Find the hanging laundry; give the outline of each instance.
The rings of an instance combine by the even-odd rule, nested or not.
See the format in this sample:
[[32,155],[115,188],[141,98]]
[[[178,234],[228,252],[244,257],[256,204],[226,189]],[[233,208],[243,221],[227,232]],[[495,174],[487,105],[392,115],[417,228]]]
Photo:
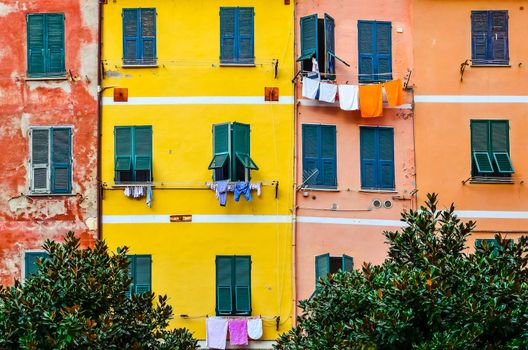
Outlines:
[[261,192],[262,184],[260,181],[259,183],[251,184],[250,185],[250,190],[256,190],[257,192],[257,196],[259,197],[261,196]]
[[257,340],[261,338],[263,334],[263,330],[262,319],[260,318],[255,318],[253,319],[249,319],[247,323],[248,336],[253,340]]
[[303,86],[302,87],[302,96],[311,99],[316,99],[319,89],[319,84],[320,84],[319,80],[312,79],[304,77],[302,81]]
[[126,187],[125,187],[124,191],[124,195],[127,197],[132,197],[132,192],[133,188],[128,186]]
[[229,181],[225,180],[227,181],[218,181],[216,184],[216,197],[218,198],[220,206],[225,206],[227,201],[227,196]]
[[315,75],[317,80],[320,80],[320,74],[319,65],[317,59],[314,57],[312,57],[312,73],[316,73],[309,76],[315,78]]
[[334,103],[336,99],[337,89],[337,85],[333,84],[325,83],[321,82],[320,85],[319,100],[324,102],[333,103]]
[[393,107],[402,105],[403,101],[403,87],[402,83],[400,79],[391,81],[384,83],[384,86],[387,97],[388,104]]
[[359,110],[358,91],[358,85],[339,85],[338,89],[339,91],[339,97],[340,109],[348,111],[355,110]]
[[251,191],[250,186],[248,182],[237,182],[235,185],[234,194],[234,198],[235,202],[238,202],[241,194],[244,194],[244,196],[247,201],[251,201],[252,199],[250,191]]
[[230,343],[232,345],[248,345],[248,336],[247,319],[230,319],[228,323]]
[[382,87],[382,84],[374,84],[370,85],[359,85],[359,101],[362,118],[379,117],[383,115]]
[[147,189],[147,194],[146,203],[149,208],[153,207],[152,206],[152,201],[153,193],[152,186],[148,186]]
[[218,317],[210,317],[206,319],[206,347],[213,349],[226,349],[226,343],[228,327],[228,320]]

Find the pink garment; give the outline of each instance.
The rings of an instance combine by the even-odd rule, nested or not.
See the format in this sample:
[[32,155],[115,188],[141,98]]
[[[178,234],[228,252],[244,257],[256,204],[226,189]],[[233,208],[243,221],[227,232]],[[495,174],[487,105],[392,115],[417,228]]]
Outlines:
[[228,323],[230,338],[230,345],[248,345],[247,319],[230,319]]

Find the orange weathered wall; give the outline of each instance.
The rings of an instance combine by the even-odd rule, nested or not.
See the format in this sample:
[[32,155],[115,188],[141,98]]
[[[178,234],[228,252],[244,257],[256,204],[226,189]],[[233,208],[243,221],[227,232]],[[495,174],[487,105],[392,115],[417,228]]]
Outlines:
[[[96,181],[97,157],[97,67],[98,11],[97,0],[0,0],[0,163],[3,169],[0,185],[0,285],[13,284],[13,278],[20,278],[24,250],[38,250],[45,239],[61,239],[66,231],[74,230],[81,238],[84,246],[92,244],[96,236],[97,210],[97,185]],[[73,189],[71,196],[29,196],[29,127],[40,125],[73,125]],[[61,12],[65,14],[65,39],[66,67],[70,80],[26,81],[26,13]]]
[[[297,300],[309,297],[315,289],[315,256],[328,253],[332,256],[351,255],[357,268],[365,262],[381,263],[384,259],[387,251],[383,230],[397,229],[401,210],[414,208],[415,169],[413,139],[413,113],[410,105],[412,98],[408,91],[404,96],[404,105],[400,108],[384,108],[383,118],[361,118],[359,111],[343,111],[336,107],[311,106],[303,105],[300,80],[297,85],[296,146],[296,185],[302,184],[302,124],[327,124],[336,125],[337,137],[337,191],[311,190],[296,191],[297,206],[296,241],[296,278]],[[300,52],[299,35],[299,20],[302,16],[318,13],[321,19],[326,12],[335,19],[336,55],[345,60],[351,67],[336,62],[337,83],[358,84],[358,57],[357,20],[392,21],[392,37],[393,79],[404,78],[409,69],[413,69],[412,49],[411,4],[409,0],[388,1],[378,0],[371,1],[325,0],[321,1],[296,1],[296,52],[298,57]],[[395,191],[361,191],[360,167],[359,126],[375,126],[390,126],[394,128],[395,155]],[[373,199],[391,200],[394,206],[390,209],[373,209],[372,204]],[[337,223],[324,223],[325,218],[335,219]],[[403,33],[396,32],[397,27],[402,27]]]

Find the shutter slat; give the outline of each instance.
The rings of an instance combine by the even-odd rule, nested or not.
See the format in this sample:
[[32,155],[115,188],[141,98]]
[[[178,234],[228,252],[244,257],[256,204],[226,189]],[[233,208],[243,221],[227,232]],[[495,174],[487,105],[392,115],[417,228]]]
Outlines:
[[322,278],[326,278],[326,277],[330,271],[330,255],[328,254],[324,254],[315,257],[316,286],[320,285],[319,284],[319,280]]
[[334,187],[337,185],[336,172],[336,127],[332,126],[322,125],[320,127],[321,131],[321,149],[320,153],[322,168],[322,184],[325,186]]
[[67,128],[54,128],[52,131],[52,161],[51,188],[53,193],[71,193],[71,187],[71,129]]
[[233,281],[234,258],[227,256],[216,256],[216,300],[217,298],[216,308],[218,314],[231,314],[233,311],[233,295],[232,291]]
[[358,21],[358,44],[359,60],[358,64],[359,72],[359,82],[370,82],[375,80],[375,57],[376,53],[375,40],[375,22],[369,21]]
[[250,314],[251,310],[251,276],[250,278],[251,270],[251,257],[245,257],[235,256],[235,289],[236,311],[237,314]]
[[45,15],[41,14],[31,14],[27,16],[27,35],[28,49],[27,47],[28,55],[28,75],[33,76],[46,73],[45,66]]
[[318,19],[317,14],[312,14],[312,15],[301,17],[300,21],[301,39],[301,56],[310,55],[316,54],[316,58],[318,58]]
[[392,24],[387,22],[376,22],[376,35],[377,73],[377,77],[375,77],[376,81],[385,81],[392,80],[392,35],[391,37]]
[[490,51],[492,61],[497,64],[506,64],[509,62],[508,43],[508,11],[490,11],[490,19],[489,19],[491,26],[490,40],[491,52]]
[[490,148],[492,152],[509,152],[509,125],[508,121],[490,121],[489,126],[490,124],[490,128],[491,138],[490,136],[491,143]]
[[232,132],[232,153],[231,174],[235,175],[233,180],[245,180],[245,169],[236,155],[237,154],[246,155],[250,156],[250,125],[235,122],[231,124]]
[[46,14],[47,28],[48,72],[52,75],[60,75],[65,74],[65,54],[64,19],[64,14]]
[[376,147],[376,132],[375,128],[369,127],[360,127],[360,146],[361,178],[362,188],[375,188],[378,182],[378,167]]
[[392,189],[395,187],[394,184],[394,132],[392,128],[376,128],[379,135],[379,172],[380,170],[379,179],[379,188],[388,189]]
[[144,126],[140,127],[134,127],[134,152],[133,167],[135,175],[135,182],[152,181],[151,171],[152,173],[152,128],[149,126]]
[[[322,164],[320,164],[319,151],[319,125],[302,124],[302,141],[303,163],[303,181],[308,180],[306,185],[310,186],[323,185]],[[318,175],[313,175],[315,171]]]
[[353,271],[354,263],[353,258],[347,255],[343,255],[342,258],[342,271],[351,272]]
[[156,64],[156,11],[152,8],[148,9],[141,9],[141,40],[142,44],[141,49],[141,63],[146,64]]
[[235,20],[237,9],[228,7],[221,7],[220,10],[220,23],[221,57],[221,63],[235,63],[237,58],[236,39],[236,29]]
[[325,13],[324,17],[325,41],[325,72],[330,75],[327,75],[326,78],[334,81],[335,77],[335,22],[332,17]]
[[123,56],[124,64],[136,64],[138,59],[140,58],[138,45],[139,43],[139,9],[124,9],[122,14],[123,18]]
[[471,141],[472,151],[478,151],[489,152],[489,127],[487,121],[471,121]]
[[136,255],[135,262],[135,292],[138,294],[151,291],[152,265],[152,260],[150,255]]
[[238,22],[239,24],[239,57],[239,63],[246,64],[250,64],[254,63],[254,9],[249,7],[247,8],[238,8],[239,18]]

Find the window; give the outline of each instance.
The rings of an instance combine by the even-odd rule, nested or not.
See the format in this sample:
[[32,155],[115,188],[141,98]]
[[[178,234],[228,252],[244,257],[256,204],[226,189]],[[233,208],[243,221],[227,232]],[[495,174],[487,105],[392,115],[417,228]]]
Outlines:
[[472,162],[472,176],[491,177],[510,177],[514,171],[510,157],[509,150],[509,122],[506,120],[471,120],[471,140]]
[[351,66],[335,55],[335,22],[333,18],[326,13],[323,19],[319,19],[316,13],[302,18],[300,20],[301,46],[301,56],[296,60],[302,64],[302,70],[306,72],[312,71],[312,58],[315,57],[318,63],[321,72],[326,74],[325,78],[335,80],[335,62],[336,58],[347,66]]
[[60,13],[51,13],[47,14],[27,14],[27,55],[28,77],[60,77],[65,76],[66,72],[65,67],[65,51],[64,14]]
[[333,274],[339,271],[352,271],[354,265],[353,258],[347,255],[343,255],[340,257],[332,257],[328,254],[324,254],[315,257],[316,279],[316,287],[319,283],[319,280],[326,277],[329,273]]
[[384,127],[360,127],[360,150],[361,172],[361,185],[363,189],[384,190],[391,190],[395,188],[394,169],[394,132],[392,128]]
[[115,183],[140,182],[152,182],[152,130],[151,126],[121,126],[115,128],[114,132],[115,140]]
[[336,165],[336,126],[332,125],[322,125],[302,124],[302,131],[303,168],[303,186],[315,188],[337,188]]
[[251,256],[216,256],[216,311],[217,315],[251,315]]
[[250,177],[250,170],[258,170],[258,167],[250,156],[250,125],[235,122],[233,123],[213,124],[213,158],[208,168],[214,171],[214,180],[249,181]]
[[392,41],[391,34],[392,26],[391,22],[369,21],[358,21],[358,36],[359,68],[359,82],[362,83],[387,81],[392,80]]
[[129,276],[132,280],[129,289],[126,293],[126,296],[129,297],[133,295],[140,294],[151,291],[151,267],[152,263],[151,259],[151,255],[128,255],[129,263],[128,270]]
[[155,8],[125,8],[122,15],[123,21],[123,65],[155,65],[157,60],[156,53],[156,12]]
[[223,64],[254,64],[254,7],[220,7],[220,41],[221,53],[220,62]]
[[508,11],[472,11],[471,17],[472,27],[472,64],[476,65],[483,64],[490,64],[505,65],[509,64],[508,33]]
[[31,177],[30,192],[36,194],[67,194],[71,193],[72,187],[72,131],[71,127],[33,127],[30,129],[31,147],[31,154],[30,158],[31,168]]
[[49,255],[45,252],[25,252],[24,261],[24,279],[26,279],[35,274],[38,272],[37,259],[40,258],[41,260],[47,258],[48,256]]

